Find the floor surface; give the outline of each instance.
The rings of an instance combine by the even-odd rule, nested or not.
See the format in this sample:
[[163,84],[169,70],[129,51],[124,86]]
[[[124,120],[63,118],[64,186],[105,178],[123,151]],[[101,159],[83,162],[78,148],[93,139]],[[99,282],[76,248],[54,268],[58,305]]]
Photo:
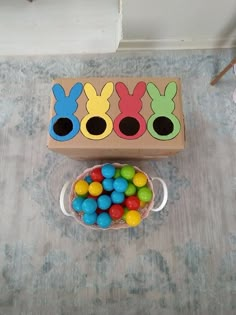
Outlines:
[[[235,51],[230,50],[169,52],[121,53],[102,56],[16,57],[0,57],[0,203],[1,207],[0,240],[0,315],[21,314],[39,314],[66,315],[71,314],[108,315],[204,314],[211,315],[236,314],[236,105],[231,98],[236,85],[235,77],[231,71],[214,87],[209,85],[211,78],[234,57]],[[170,194],[166,208],[159,214],[152,213],[138,228],[126,230],[101,232],[85,229],[70,218],[65,218],[60,212],[58,202],[59,192],[66,179],[73,177],[95,162],[77,162],[48,151],[46,145],[51,80],[56,77],[99,76],[180,76],[183,83],[183,103],[185,116],[187,140],[185,152],[162,161],[141,161],[136,163],[151,175],[159,175],[167,181]]]

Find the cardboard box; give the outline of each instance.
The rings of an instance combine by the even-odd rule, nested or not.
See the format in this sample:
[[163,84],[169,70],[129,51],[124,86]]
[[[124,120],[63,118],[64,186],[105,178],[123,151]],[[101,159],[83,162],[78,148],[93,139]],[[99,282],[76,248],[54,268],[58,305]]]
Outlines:
[[132,77],[108,78],[89,77],[87,78],[63,78],[54,80],[52,90],[51,98],[49,132],[47,145],[49,149],[75,159],[155,159],[172,155],[184,149],[185,141],[185,131],[181,95],[181,82],[179,78]]

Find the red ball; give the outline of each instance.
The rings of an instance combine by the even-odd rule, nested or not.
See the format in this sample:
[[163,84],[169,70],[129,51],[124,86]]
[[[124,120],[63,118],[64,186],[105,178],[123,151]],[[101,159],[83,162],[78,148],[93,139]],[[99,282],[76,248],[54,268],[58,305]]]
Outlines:
[[101,172],[101,168],[95,168],[95,169],[91,171],[90,175],[93,181],[99,182],[103,181],[104,178]]
[[122,207],[126,207],[126,202],[125,204],[126,200],[126,198],[121,204]]
[[97,208],[96,212],[98,215],[104,212],[106,212],[102,210],[98,208]]
[[139,201],[138,197],[134,196],[128,196],[130,197],[126,198],[125,203],[126,207],[131,210],[135,210],[139,209],[140,205],[140,199]]
[[98,196],[93,196],[89,194],[87,197],[87,198],[91,198],[95,200],[98,199]]
[[116,220],[121,219],[124,213],[124,210],[122,206],[118,204],[115,204],[111,206],[109,210],[109,214],[113,220]]

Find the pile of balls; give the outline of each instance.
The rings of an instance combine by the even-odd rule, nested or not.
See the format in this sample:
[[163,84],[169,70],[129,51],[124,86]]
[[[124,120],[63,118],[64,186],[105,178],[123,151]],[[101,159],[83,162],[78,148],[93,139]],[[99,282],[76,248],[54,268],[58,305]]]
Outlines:
[[134,166],[128,165],[120,167],[116,167],[112,164],[106,164],[92,170],[85,178],[77,181],[74,186],[75,197],[72,201],[72,208],[77,212],[81,212],[83,222],[88,225],[92,225],[96,224],[99,227],[104,229],[110,227],[113,221],[123,220],[131,227],[137,226],[141,221],[141,216],[140,211],[146,204],[152,200],[153,194],[151,189],[147,186],[148,182],[147,176],[143,173],[135,170]]

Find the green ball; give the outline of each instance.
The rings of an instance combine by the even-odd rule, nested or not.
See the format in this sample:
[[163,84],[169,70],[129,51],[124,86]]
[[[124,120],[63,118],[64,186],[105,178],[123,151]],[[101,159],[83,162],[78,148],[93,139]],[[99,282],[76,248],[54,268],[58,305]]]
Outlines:
[[119,177],[121,177],[121,176],[120,173],[121,175],[121,170],[118,168],[116,168],[114,177],[115,179]]
[[135,174],[135,170],[133,166],[129,165],[125,165],[125,166],[121,168],[121,176],[126,179],[129,180],[133,179],[133,178]]
[[77,195],[76,193],[77,197],[87,198],[88,194],[87,192],[86,194],[82,195]]
[[145,188],[149,188],[146,186],[142,187],[136,187],[137,195],[138,193],[140,190],[140,189]]
[[129,209],[125,207],[124,209],[124,213],[122,217],[123,220],[125,221],[127,213],[129,212]]
[[130,196],[135,195],[136,191],[136,188],[134,184],[133,183],[129,183],[128,186],[128,187],[125,192],[126,197],[127,196]]
[[139,189],[138,193],[138,197],[141,201],[146,202],[150,202],[153,196],[153,194],[151,190],[152,189],[150,189],[146,187],[141,187],[143,188]]

